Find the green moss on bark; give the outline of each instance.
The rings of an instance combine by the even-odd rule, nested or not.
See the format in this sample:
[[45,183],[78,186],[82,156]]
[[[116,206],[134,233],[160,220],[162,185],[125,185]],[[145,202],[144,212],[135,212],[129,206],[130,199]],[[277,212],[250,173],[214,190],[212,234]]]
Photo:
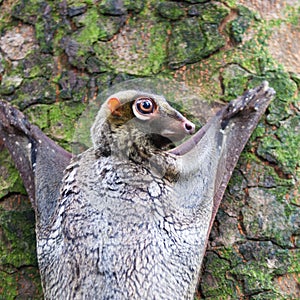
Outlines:
[[244,35],[246,31],[249,27],[251,22],[254,18],[254,13],[247,8],[243,6],[238,6],[237,10],[236,8],[237,14],[237,18],[236,18],[227,24],[228,31],[231,39],[236,43],[241,43],[243,40]]
[[[0,199],[10,193],[19,193],[24,194],[26,193],[19,174],[12,162],[8,152],[7,150],[4,150],[0,152],[0,159],[1,163],[0,168]],[[1,238],[0,241],[1,243]]]
[[185,16],[185,11],[183,7],[180,7],[180,4],[174,2],[168,1],[164,2],[159,3],[157,9],[158,11],[161,16],[170,20],[177,20]]
[[223,299],[229,296],[236,296],[236,290],[234,286],[234,281],[224,276],[231,268],[230,261],[221,257],[217,253],[209,252],[205,257],[204,263],[205,265],[205,269],[203,273],[201,288],[201,291],[205,299]]
[[82,103],[78,102],[63,102],[61,103],[57,103],[54,105],[36,105],[26,110],[26,113],[29,117],[31,121],[42,129],[47,134],[52,138],[57,141],[63,146],[71,152],[72,145],[71,145],[73,138],[75,130],[74,124],[79,118],[85,107]]
[[0,250],[1,254],[0,263],[3,265],[8,265],[10,264],[18,268],[24,265],[28,265],[37,264],[36,257],[36,249],[34,243],[31,243],[35,240],[34,219],[34,214],[32,210],[26,211],[2,211],[0,216],[1,230],[1,239]]
[[221,21],[229,12],[228,8],[220,4],[213,3],[209,3],[204,5],[200,5],[193,7],[193,11],[190,11],[191,17],[175,22],[172,29],[169,44],[168,42],[169,64],[170,68],[178,68],[188,63],[194,63],[207,56],[213,53],[225,45],[225,40],[219,32],[218,25]]
[[131,19],[123,33],[127,35],[125,40],[120,34],[117,39],[107,43],[99,42],[95,45],[96,57],[101,61],[105,61],[110,69],[113,69],[117,72],[123,72],[135,75],[144,76],[149,76],[157,73],[161,71],[166,59],[167,32],[170,28],[168,23],[160,22],[153,17],[149,19],[147,26],[145,26],[144,19],[144,15],[140,18],[135,18]]

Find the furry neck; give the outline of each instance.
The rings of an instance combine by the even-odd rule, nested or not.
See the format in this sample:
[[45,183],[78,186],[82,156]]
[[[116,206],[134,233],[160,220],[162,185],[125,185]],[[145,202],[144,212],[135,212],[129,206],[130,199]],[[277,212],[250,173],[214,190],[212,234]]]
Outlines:
[[130,126],[130,124],[126,126],[113,127],[107,122],[105,122],[97,134],[97,140],[99,141],[95,150],[96,156],[101,157],[114,157],[123,161],[128,161],[145,167],[150,170],[151,169],[156,175],[164,177],[170,181],[174,181],[177,176],[176,160],[165,151],[170,145],[170,141],[162,136],[155,134],[146,134],[139,130],[138,130],[136,126]]
[[120,156],[139,162],[149,159],[153,155],[169,149],[171,144],[170,140],[160,135],[153,133],[146,133],[144,132],[134,124],[129,123],[119,126],[112,125],[108,122],[104,122],[97,133],[97,145],[95,148],[97,156]]

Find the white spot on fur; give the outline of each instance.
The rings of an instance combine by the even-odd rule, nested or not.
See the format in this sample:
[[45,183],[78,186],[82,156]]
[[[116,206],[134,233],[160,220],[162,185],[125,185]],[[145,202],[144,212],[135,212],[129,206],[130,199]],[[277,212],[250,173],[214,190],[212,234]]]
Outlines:
[[150,196],[155,197],[156,197],[160,196],[161,193],[161,189],[159,185],[155,182],[151,182],[150,186],[148,187],[148,191],[150,195]]

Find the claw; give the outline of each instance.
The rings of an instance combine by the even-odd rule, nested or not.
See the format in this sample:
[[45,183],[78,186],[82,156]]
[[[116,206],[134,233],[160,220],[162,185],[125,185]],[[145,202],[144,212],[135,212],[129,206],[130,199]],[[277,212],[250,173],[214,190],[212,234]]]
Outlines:
[[240,97],[230,102],[227,108],[224,112],[222,118],[222,128],[225,128],[229,120],[237,115],[243,111],[247,111],[252,110],[258,111],[263,105],[268,100],[275,95],[274,89],[270,88],[268,81],[263,81],[261,85],[255,88],[251,89],[247,91]]

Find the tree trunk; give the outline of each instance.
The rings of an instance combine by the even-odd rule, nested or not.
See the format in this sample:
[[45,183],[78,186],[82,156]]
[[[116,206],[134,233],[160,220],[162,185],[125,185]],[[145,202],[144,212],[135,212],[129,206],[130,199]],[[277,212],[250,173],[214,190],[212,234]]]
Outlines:
[[[299,13],[300,5],[298,0],[282,1],[243,0],[213,1],[194,0],[180,1],[134,0],[74,1],[5,1],[0,1],[0,96],[18,107],[47,134],[68,150],[72,150],[74,127],[84,109],[96,99],[105,89],[129,79],[149,77],[159,78],[163,83],[166,78],[185,83],[199,96],[211,101],[228,101],[240,95],[246,89],[267,80],[277,93],[276,97],[248,143],[240,159],[223,199],[212,230],[198,290],[197,299],[295,299],[300,297],[300,277],[299,273],[300,243],[299,211],[300,203],[299,172],[300,150],[300,106],[298,93],[300,84],[300,32]],[[34,215],[19,177],[6,150],[0,145],[0,295],[0,299],[40,299],[42,294],[35,252]]]

